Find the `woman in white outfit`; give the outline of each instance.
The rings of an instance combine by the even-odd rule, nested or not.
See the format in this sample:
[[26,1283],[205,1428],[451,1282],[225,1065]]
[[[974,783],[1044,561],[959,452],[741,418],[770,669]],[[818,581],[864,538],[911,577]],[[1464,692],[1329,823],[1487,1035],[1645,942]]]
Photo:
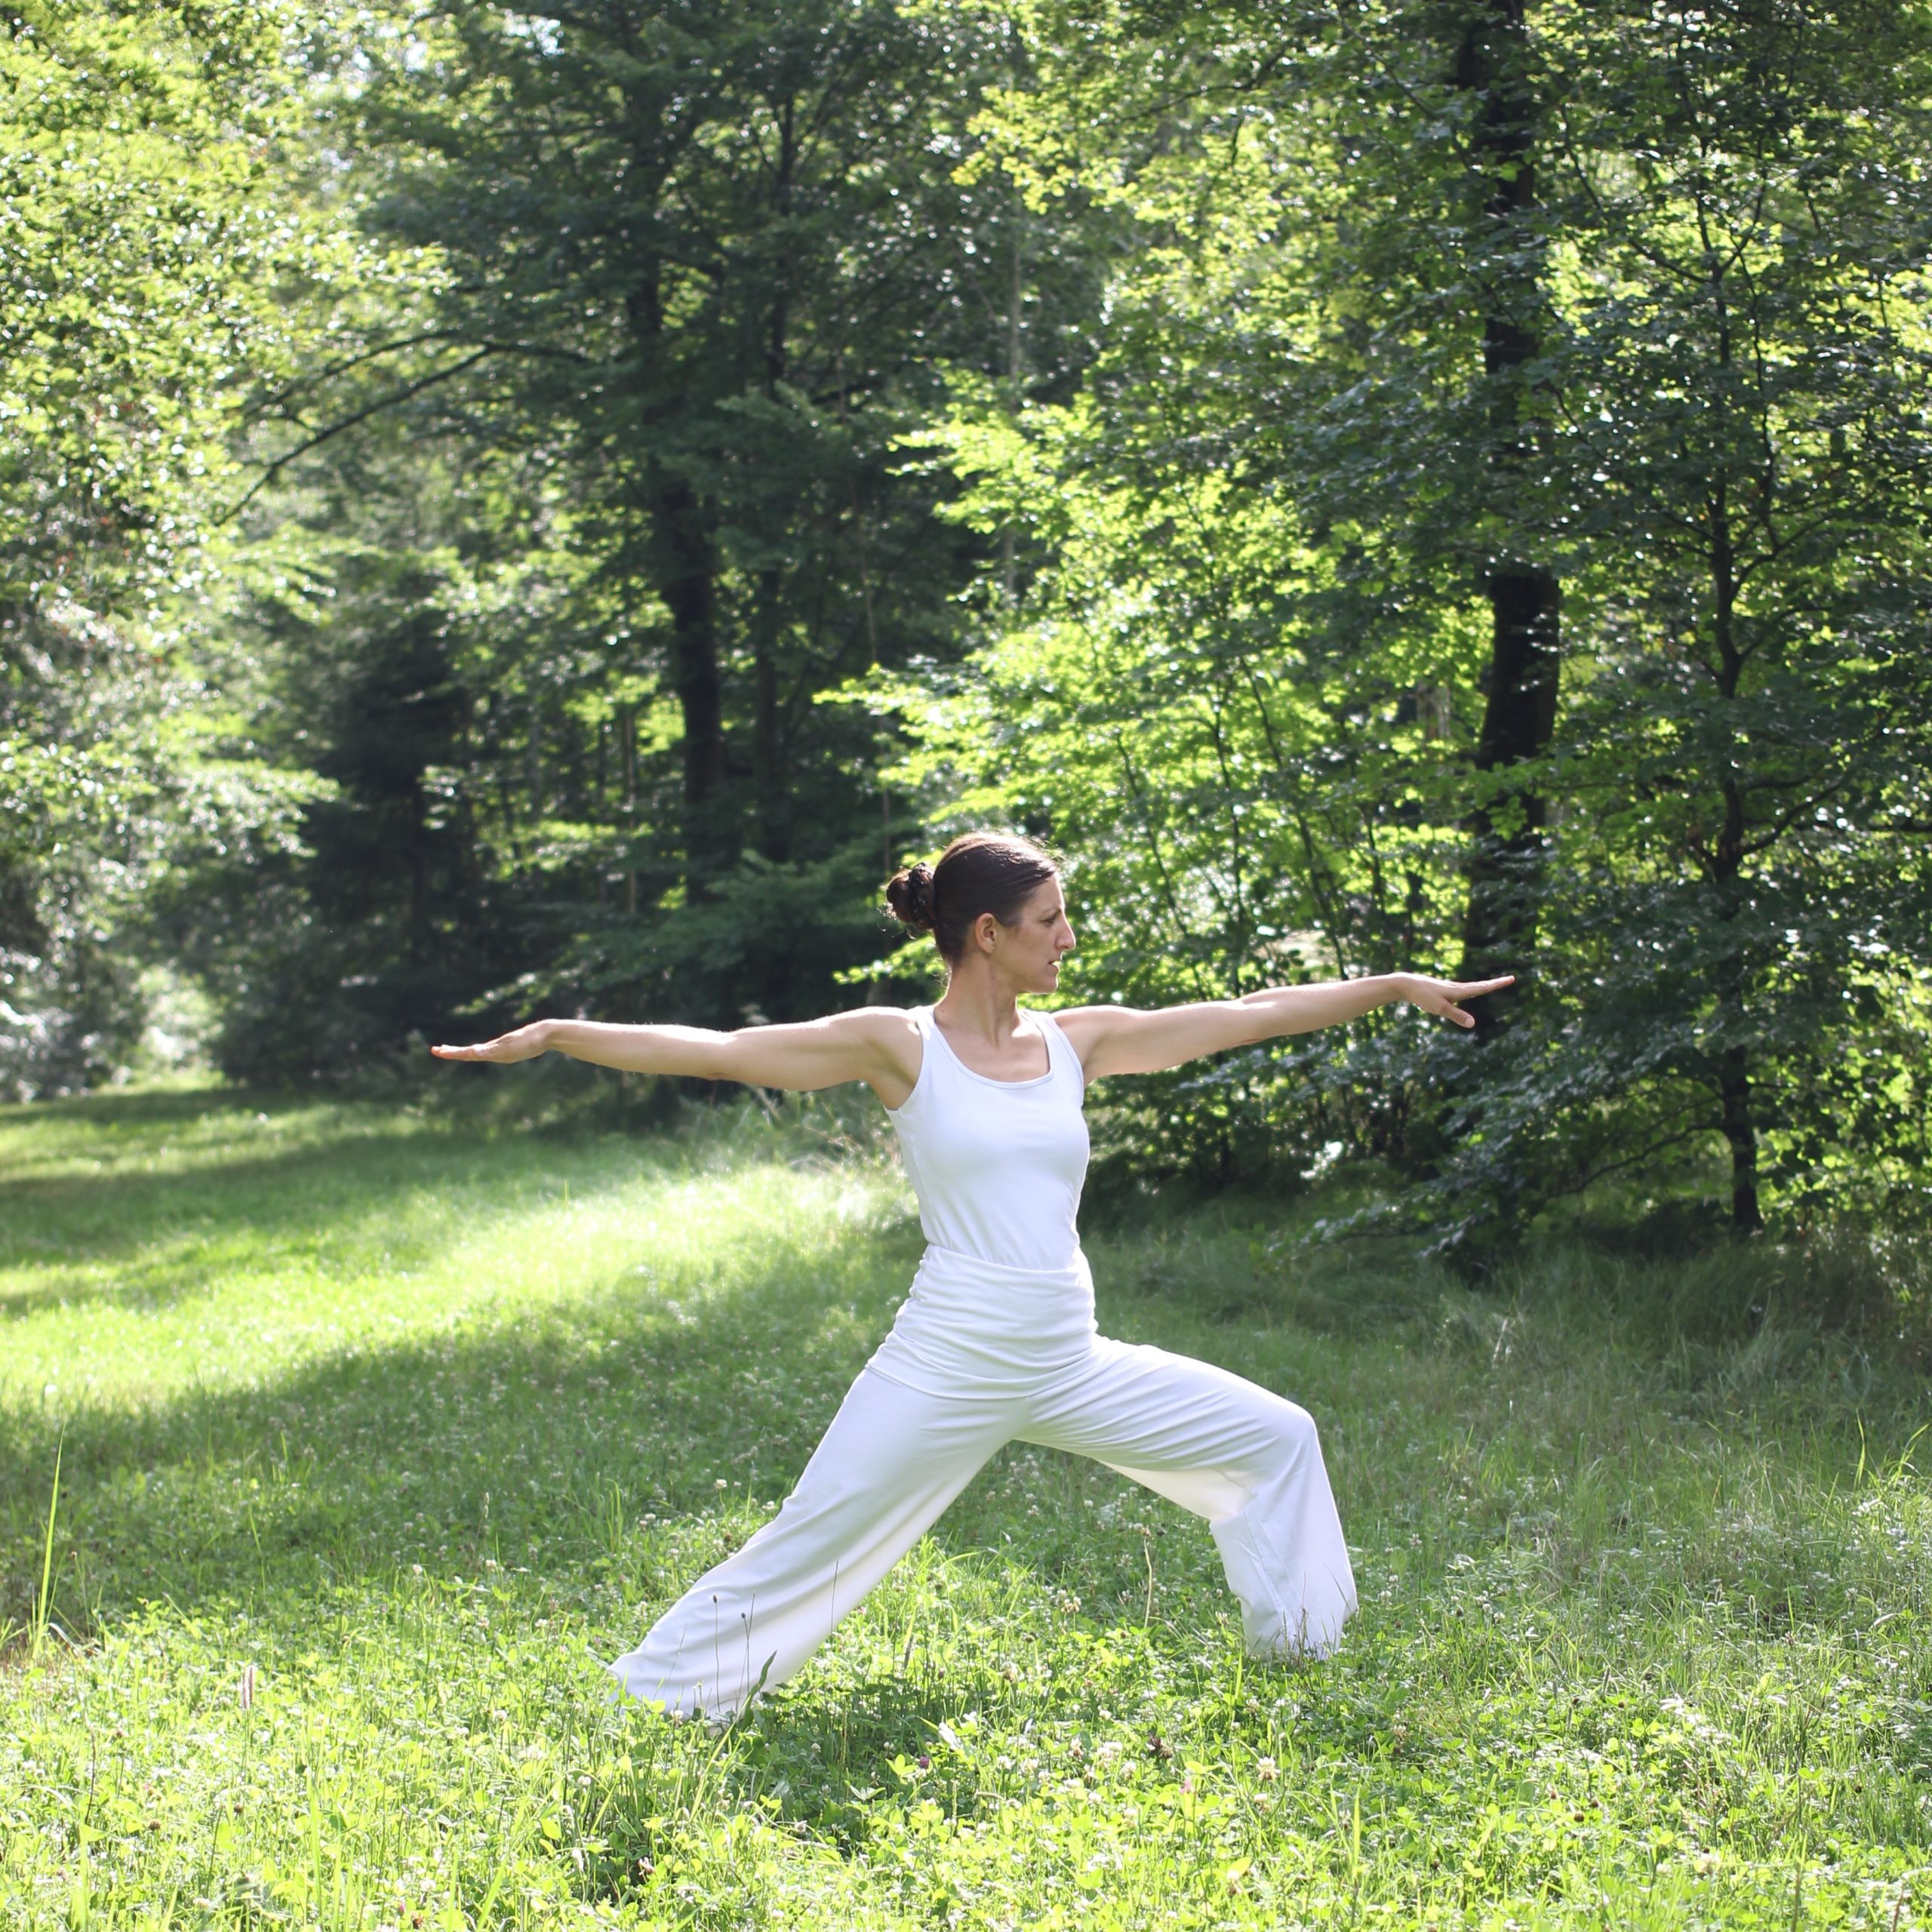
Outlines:
[[446,1059],[510,1063],[553,1051],[615,1068],[807,1090],[863,1079],[878,1094],[894,1123],[928,1244],[893,1328],[857,1380],[779,1515],[692,1587],[611,1669],[629,1694],[677,1714],[723,1715],[793,1674],[1003,1444],[1016,1438],[1091,1456],[1209,1521],[1254,1653],[1274,1657],[1327,1654],[1356,1604],[1352,1571],[1313,1422],[1300,1407],[1217,1367],[1100,1337],[1075,1217],[1089,1151],[1081,1106],[1087,1085],[1109,1075],[1155,1072],[1220,1050],[1321,1028],[1401,999],[1468,1026],[1459,1004],[1509,982],[1451,983],[1408,974],[1287,988],[1148,1011],[1107,1006],[1023,1012],[1018,997],[1053,992],[1073,937],[1053,862],[1026,841],[976,832],[891,881],[891,909],[910,929],[932,931],[949,971],[945,996],[931,1008],[866,1008],[808,1023],[721,1032],[692,1028],[542,1020],[478,1047],[434,1050]]

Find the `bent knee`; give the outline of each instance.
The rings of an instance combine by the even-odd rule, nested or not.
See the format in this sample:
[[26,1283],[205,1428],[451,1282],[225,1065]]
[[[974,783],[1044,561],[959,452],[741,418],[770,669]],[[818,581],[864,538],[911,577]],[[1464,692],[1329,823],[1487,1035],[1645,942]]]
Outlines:
[[1312,1414],[1297,1404],[1283,1399],[1274,1413],[1275,1453],[1277,1461],[1283,1468],[1297,1466],[1309,1458],[1319,1459],[1321,1453],[1318,1430]]

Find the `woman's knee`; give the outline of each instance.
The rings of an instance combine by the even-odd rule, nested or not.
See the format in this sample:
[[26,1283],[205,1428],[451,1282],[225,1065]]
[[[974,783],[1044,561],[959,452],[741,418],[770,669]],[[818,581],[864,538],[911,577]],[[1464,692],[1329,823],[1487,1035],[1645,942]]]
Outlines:
[[1318,1427],[1311,1414],[1297,1404],[1282,1398],[1275,1407],[1272,1414],[1272,1444],[1275,1463],[1283,1471],[1300,1466],[1309,1459],[1319,1460],[1321,1451]]

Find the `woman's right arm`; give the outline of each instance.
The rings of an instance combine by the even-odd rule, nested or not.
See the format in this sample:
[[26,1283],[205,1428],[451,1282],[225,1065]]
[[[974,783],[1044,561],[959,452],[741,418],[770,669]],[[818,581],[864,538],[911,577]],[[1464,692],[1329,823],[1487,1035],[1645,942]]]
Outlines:
[[620,1025],[581,1020],[540,1020],[477,1046],[432,1048],[433,1054],[445,1060],[504,1064],[533,1059],[549,1051],[623,1071],[674,1075],[808,1091],[858,1079],[869,1082],[890,1105],[900,1104],[917,1078],[919,1053],[917,1031],[909,1014],[898,1008],[872,1007],[804,1023],[721,1031],[676,1025]]

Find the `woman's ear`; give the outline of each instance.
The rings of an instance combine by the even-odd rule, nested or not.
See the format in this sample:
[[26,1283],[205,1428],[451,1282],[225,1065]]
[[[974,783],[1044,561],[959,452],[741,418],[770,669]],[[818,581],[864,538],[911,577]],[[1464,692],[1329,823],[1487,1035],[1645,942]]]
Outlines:
[[995,949],[998,921],[993,913],[987,912],[981,914],[975,921],[973,929],[974,939],[981,950],[989,954]]

